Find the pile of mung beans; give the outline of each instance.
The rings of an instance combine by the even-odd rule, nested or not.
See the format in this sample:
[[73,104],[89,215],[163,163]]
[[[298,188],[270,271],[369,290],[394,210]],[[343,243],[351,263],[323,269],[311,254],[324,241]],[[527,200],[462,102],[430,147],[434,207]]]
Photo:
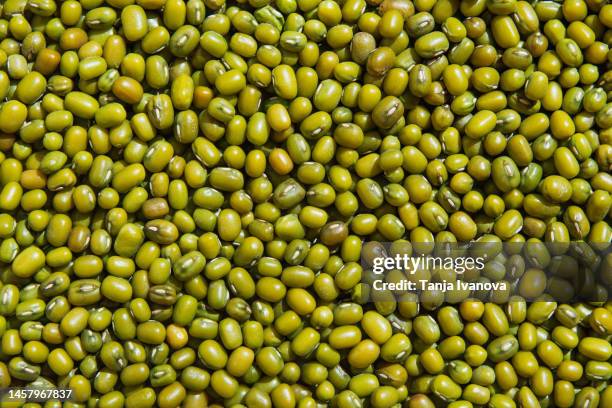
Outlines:
[[[334,408],[612,407],[612,302],[607,298],[612,280],[612,254],[599,256],[598,302],[527,301],[516,296],[499,304],[480,294],[459,302],[371,301],[364,298],[362,251],[367,240],[399,243],[468,242],[562,243],[581,240],[602,250],[611,244],[612,173],[612,5],[605,0],[521,1],[507,0],[1,0],[0,9],[0,388],[72,389],[71,401],[26,402],[24,407],[119,408],[177,407]],[[2,407],[23,406],[15,401],[0,403]]]

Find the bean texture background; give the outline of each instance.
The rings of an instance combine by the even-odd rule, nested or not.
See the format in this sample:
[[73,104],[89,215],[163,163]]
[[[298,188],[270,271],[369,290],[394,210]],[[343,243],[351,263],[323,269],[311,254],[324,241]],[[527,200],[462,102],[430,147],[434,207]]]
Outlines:
[[[0,387],[71,388],[71,401],[3,401],[2,407],[140,408],[157,407],[339,408],[612,407],[612,300],[612,253],[594,258],[598,279],[546,245],[583,241],[604,254],[612,240],[612,5],[604,0],[46,0],[3,0],[0,4]],[[469,293],[450,299],[438,291],[425,297],[369,301],[361,259],[376,255],[366,241],[390,241],[396,249],[441,242],[527,243],[531,251],[496,258],[484,271],[470,275],[473,281],[506,280],[527,297],[560,284],[542,274],[544,266],[557,265],[559,274],[598,295],[589,302],[531,301],[507,294]],[[444,280],[444,270],[421,271],[436,280]]]

